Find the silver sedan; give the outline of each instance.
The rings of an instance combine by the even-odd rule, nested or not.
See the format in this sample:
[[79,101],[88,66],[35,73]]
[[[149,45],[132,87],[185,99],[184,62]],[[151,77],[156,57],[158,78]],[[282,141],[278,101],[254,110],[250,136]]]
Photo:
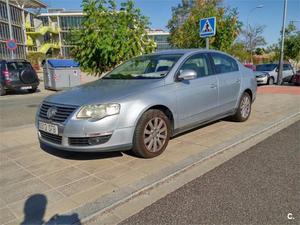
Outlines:
[[147,158],[154,157],[162,153],[167,147],[170,137],[209,122],[230,116],[237,121],[246,121],[250,115],[252,102],[255,101],[257,84],[253,72],[246,68],[234,58],[222,52],[196,49],[190,50],[170,50],[137,57],[125,62],[101,79],[48,97],[44,100],[38,110],[36,118],[36,124],[39,139],[42,145],[49,145],[58,149],[71,151],[92,152],[133,150],[137,155]]

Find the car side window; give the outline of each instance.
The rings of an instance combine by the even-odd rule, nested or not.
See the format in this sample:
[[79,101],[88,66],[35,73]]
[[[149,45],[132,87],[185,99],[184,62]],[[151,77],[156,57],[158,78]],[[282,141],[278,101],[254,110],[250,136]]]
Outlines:
[[17,69],[17,65],[14,63],[8,63],[7,66],[9,72],[15,72],[19,69]]
[[236,61],[232,58],[226,55],[218,53],[211,53],[211,57],[212,57],[215,68],[216,73],[218,74],[223,73],[227,73],[237,71],[239,70]]
[[285,70],[291,70],[291,68],[289,64],[283,64],[283,70],[287,71]]
[[180,73],[184,70],[190,69],[188,70],[193,70],[197,73],[197,77],[202,77],[210,75],[211,73],[209,65],[208,60],[205,54],[199,54],[191,56],[187,61],[184,62],[180,69]]

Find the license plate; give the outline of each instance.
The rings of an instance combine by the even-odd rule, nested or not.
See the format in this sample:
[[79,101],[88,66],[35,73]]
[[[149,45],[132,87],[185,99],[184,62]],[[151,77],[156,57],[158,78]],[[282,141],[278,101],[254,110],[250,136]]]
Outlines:
[[20,90],[25,90],[32,89],[32,86],[25,86],[20,88],[22,89]]
[[56,125],[51,124],[42,122],[39,122],[39,130],[49,133],[53,134],[58,135],[58,126]]

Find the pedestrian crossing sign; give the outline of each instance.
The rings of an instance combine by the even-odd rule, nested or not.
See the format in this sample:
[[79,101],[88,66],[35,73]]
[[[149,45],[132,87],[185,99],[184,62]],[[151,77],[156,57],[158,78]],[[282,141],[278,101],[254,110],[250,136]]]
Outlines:
[[208,18],[204,18],[200,20],[200,37],[210,37],[215,35],[216,33],[216,17],[212,17]]

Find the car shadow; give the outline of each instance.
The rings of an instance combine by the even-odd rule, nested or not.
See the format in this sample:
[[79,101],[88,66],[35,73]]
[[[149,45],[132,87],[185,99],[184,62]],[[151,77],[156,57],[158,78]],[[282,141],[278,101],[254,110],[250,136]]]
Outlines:
[[109,152],[77,152],[60,150],[48,145],[41,143],[40,144],[40,148],[45,152],[52,155],[65,159],[78,160],[78,161],[83,160],[94,160],[110,158],[123,157],[123,152],[119,151]]
[[43,194],[34,194],[29,197],[25,202],[23,211],[24,213],[23,222],[22,220],[21,225],[27,225],[31,224],[38,225],[53,225],[72,224],[77,223],[75,224],[81,225],[81,223],[78,214],[76,213],[71,214],[67,215],[63,215],[57,214],[53,216],[48,220],[50,221],[44,221],[44,218],[46,211],[48,201],[46,196]]

